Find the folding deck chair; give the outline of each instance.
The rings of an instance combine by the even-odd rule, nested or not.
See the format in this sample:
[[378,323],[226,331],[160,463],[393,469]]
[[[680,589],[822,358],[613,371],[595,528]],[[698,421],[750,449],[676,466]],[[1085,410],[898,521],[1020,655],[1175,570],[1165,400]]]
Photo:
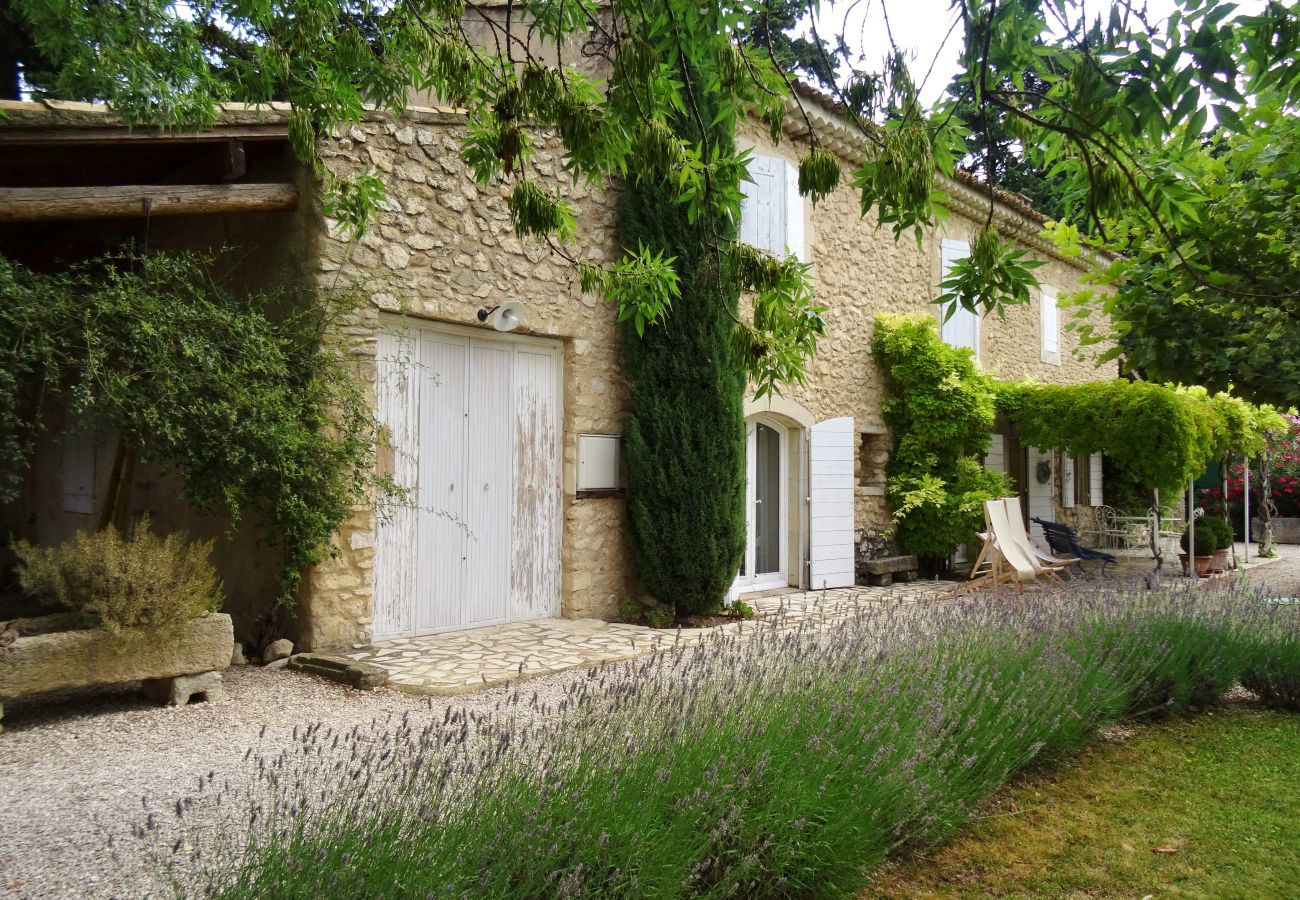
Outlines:
[[1076,531],[1070,525],[1048,521],[1034,516],[1031,520],[1041,526],[1049,545],[1054,553],[1068,553],[1080,560],[1079,567],[1082,572],[1082,560],[1096,560],[1101,562],[1101,575],[1105,577],[1107,564],[1118,562],[1116,557],[1103,551],[1087,548],[1081,545]]

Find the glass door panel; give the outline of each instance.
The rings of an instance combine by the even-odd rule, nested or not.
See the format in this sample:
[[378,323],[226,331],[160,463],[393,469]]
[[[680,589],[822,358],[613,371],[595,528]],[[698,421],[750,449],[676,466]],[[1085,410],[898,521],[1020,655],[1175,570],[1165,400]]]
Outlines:
[[759,422],[755,435],[754,533],[751,537],[754,546],[756,574],[778,573],[782,568],[780,556],[780,533],[782,518],[780,506],[781,454],[781,435],[774,429]]

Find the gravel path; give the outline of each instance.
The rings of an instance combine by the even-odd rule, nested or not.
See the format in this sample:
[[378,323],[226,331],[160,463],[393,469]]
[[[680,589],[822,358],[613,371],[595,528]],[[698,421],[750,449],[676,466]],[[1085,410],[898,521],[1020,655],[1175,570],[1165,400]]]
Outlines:
[[[141,797],[146,794],[164,804],[194,789],[197,780],[212,771],[225,774],[243,772],[245,752],[259,741],[265,745],[290,742],[294,727],[321,721],[338,731],[403,714],[442,717],[447,702],[420,698],[385,689],[363,693],[293,671],[242,667],[226,672],[227,701],[164,709],[143,701],[130,687],[79,693],[67,702],[7,705],[0,750],[0,898],[144,897],[150,884],[145,861],[114,862],[105,849],[108,834],[125,832],[142,817]],[[1282,559],[1252,574],[1252,580],[1286,594],[1300,593],[1300,547],[1284,547]],[[528,682],[545,703],[556,704],[570,681],[585,677],[584,669]],[[452,706],[488,712],[509,690],[497,688],[449,700]]]
[[[142,818],[142,795],[159,799],[161,807],[194,790],[198,779],[213,771],[225,774],[247,771],[244,755],[250,746],[288,744],[295,726],[321,721],[339,731],[406,714],[442,718],[446,705],[488,712],[508,691],[503,687],[445,701],[427,699],[387,689],[361,693],[313,676],[290,671],[240,667],[226,671],[227,700],[166,709],[145,701],[130,686],[80,693],[66,702],[7,703],[0,754],[0,898],[143,897],[151,886],[146,861],[115,862],[105,850],[108,835],[125,833]],[[528,682],[527,687],[553,706],[570,680],[585,677],[584,669]]]

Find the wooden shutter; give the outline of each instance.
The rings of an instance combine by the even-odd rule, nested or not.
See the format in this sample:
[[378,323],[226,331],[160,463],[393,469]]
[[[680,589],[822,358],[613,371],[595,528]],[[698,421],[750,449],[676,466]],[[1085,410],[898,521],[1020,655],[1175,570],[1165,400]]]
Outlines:
[[95,511],[95,484],[96,452],[94,435],[83,431],[70,431],[63,435],[63,453],[61,470],[62,488],[62,509],[66,512],[92,515]]
[[782,158],[755,154],[751,158],[748,169],[750,180],[741,182],[741,191],[743,196],[739,237],[744,242],[782,258],[791,252],[802,260],[806,260],[802,199],[798,191],[798,169]]
[[785,231],[784,246],[801,261],[807,262],[807,252],[805,247],[803,197],[799,194],[798,181],[798,170],[796,166],[782,160],[785,181],[784,204]]
[[809,476],[810,500],[810,549],[809,560],[810,588],[814,590],[852,586],[855,580],[854,551],[854,478],[853,474],[854,428],[852,417],[842,417],[817,423],[810,431]]
[[1093,453],[1090,459],[1090,505],[1095,506],[1104,506],[1103,479],[1103,455],[1099,453]]
[[1085,454],[1074,458],[1073,462],[1074,466],[1074,502],[1080,506],[1092,506],[1091,500],[1090,457]]
[[1073,508],[1076,504],[1076,476],[1075,472],[1076,466],[1075,459],[1063,454],[1061,458],[1061,465],[1062,507],[1067,508]]
[[990,435],[990,446],[985,458],[984,468],[990,471],[1006,472],[1005,449],[1005,440],[1003,435],[994,433]]
[[1041,356],[1043,361],[1056,363],[1060,362],[1059,320],[1058,299],[1055,287],[1043,286],[1040,292],[1040,332]]
[[[979,358],[979,316],[963,308],[958,308],[941,324],[941,339],[950,346],[967,347],[975,351],[976,358]],[[946,280],[952,267],[956,262],[969,256],[969,245],[963,241],[942,239],[940,247],[941,253],[941,281]],[[943,315],[947,315],[949,307],[944,306]]]

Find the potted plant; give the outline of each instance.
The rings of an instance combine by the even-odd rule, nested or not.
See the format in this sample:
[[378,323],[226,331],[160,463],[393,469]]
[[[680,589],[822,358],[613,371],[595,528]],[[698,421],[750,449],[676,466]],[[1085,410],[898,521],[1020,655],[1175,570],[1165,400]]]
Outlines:
[[1208,515],[1198,521],[1197,526],[1198,531],[1204,528],[1214,539],[1214,550],[1212,555],[1211,570],[1216,573],[1226,572],[1229,568],[1228,553],[1232,546],[1234,536],[1231,527],[1227,521],[1219,516]]
[[[1208,577],[1211,572],[1214,551],[1216,547],[1216,539],[1212,528],[1206,529],[1204,518],[1195,524],[1194,534],[1195,546],[1193,550],[1196,574],[1201,577]],[[1180,539],[1180,545],[1183,552],[1178,555],[1185,574],[1188,570],[1189,529],[1185,529]]]

